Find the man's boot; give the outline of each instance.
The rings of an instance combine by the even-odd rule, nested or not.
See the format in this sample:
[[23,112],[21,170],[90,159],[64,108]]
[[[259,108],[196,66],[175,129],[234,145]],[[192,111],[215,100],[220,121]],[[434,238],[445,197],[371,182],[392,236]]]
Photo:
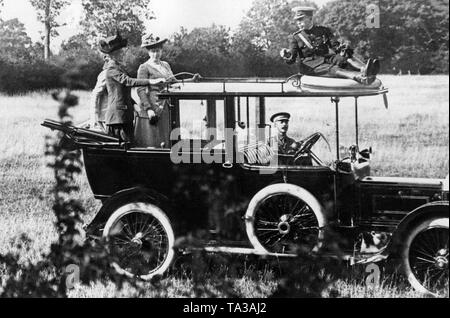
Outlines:
[[375,76],[379,73],[381,68],[380,61],[377,59],[375,59],[372,61],[371,74],[367,74],[370,76]]
[[348,71],[343,69],[339,69],[335,71],[335,74],[340,77],[354,80],[361,84],[365,85],[369,85],[372,84],[375,79],[373,76],[365,76],[362,72],[360,73],[352,71]]
[[363,76],[367,76],[376,75],[374,71],[374,66],[375,68],[374,61],[375,60],[370,59],[369,58],[365,65],[359,60],[352,58],[348,58],[347,61],[352,67],[360,71],[362,71],[361,72]]
[[370,59],[364,64],[360,61],[356,59],[351,58],[346,61],[353,67],[361,71],[364,77],[365,76],[376,76],[380,71],[380,61],[377,59]]

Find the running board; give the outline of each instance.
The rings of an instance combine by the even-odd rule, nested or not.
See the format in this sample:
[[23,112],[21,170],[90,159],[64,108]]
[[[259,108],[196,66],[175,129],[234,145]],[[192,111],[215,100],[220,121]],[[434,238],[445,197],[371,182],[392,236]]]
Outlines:
[[[300,256],[296,254],[270,253],[272,252],[263,251],[252,248],[233,247],[213,246],[206,246],[208,247],[190,248],[187,250],[201,250],[210,253],[217,253],[240,254],[249,255],[264,256],[284,258],[295,258]],[[352,256],[348,255],[342,257],[343,260],[349,260]],[[329,254],[331,255],[323,255],[321,256],[335,258],[338,256]]]
[[[281,258],[295,258],[300,256],[296,254],[292,254],[272,253],[264,251],[257,250],[253,248],[232,247],[218,246],[208,246],[206,247],[192,247],[188,248],[183,252],[188,253],[194,251],[204,251],[210,253],[220,253],[235,254],[246,255],[265,256]],[[344,261],[350,261],[351,265],[363,264],[372,263],[376,263],[386,259],[388,255],[379,254],[369,257],[361,259],[349,254],[344,255],[340,256],[330,254],[328,255],[322,255],[323,257],[338,258]]]
[[207,246],[205,247],[199,247],[197,248],[193,247],[186,249],[187,252],[195,250],[199,250],[204,251],[210,253],[216,253],[239,254],[250,255],[263,256],[279,257],[294,258],[299,256],[295,254],[269,253],[271,252],[257,250],[253,248],[232,247],[212,246]]

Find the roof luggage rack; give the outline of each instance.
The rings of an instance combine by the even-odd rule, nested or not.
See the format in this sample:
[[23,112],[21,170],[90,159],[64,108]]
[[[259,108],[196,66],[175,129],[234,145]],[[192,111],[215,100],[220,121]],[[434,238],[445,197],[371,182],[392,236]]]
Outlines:
[[276,97],[349,97],[386,95],[388,91],[378,79],[372,85],[363,85],[347,79],[308,76],[304,76],[300,74],[295,74],[287,78],[283,78],[245,77],[241,78],[201,77],[197,80],[188,82],[181,81],[167,86],[165,91],[158,95],[162,98],[166,98],[175,97],[182,98],[213,97],[220,98],[226,96]]

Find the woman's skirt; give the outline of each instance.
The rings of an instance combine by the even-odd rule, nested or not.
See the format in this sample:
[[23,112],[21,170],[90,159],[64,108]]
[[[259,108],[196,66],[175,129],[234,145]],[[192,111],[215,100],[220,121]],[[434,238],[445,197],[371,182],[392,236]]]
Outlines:
[[141,111],[136,114],[134,132],[134,142],[136,147],[141,148],[170,148],[170,124],[169,107],[167,103],[164,103],[164,109],[158,119],[157,123],[152,125],[146,111]]

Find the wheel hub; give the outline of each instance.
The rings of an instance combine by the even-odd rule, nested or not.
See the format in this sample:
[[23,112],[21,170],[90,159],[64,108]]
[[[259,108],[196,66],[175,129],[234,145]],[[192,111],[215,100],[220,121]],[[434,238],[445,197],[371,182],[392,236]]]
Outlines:
[[279,234],[286,235],[290,232],[291,227],[289,223],[288,222],[291,217],[290,215],[284,215],[280,218],[280,222],[278,225]]
[[135,237],[131,240],[132,246],[136,248],[139,249],[141,248],[143,244],[142,240],[143,236],[143,233],[140,232],[135,235]]
[[441,269],[448,268],[448,250],[444,249],[442,249],[436,254],[438,254],[435,258],[435,263],[437,267]]

